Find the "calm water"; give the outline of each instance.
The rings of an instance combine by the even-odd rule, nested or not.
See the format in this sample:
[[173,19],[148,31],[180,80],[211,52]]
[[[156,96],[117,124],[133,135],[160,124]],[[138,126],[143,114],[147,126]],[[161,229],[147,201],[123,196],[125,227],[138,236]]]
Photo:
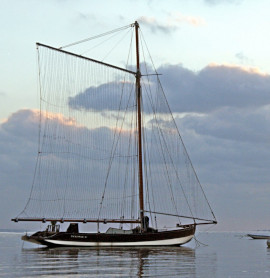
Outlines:
[[57,249],[40,248],[28,243],[23,244],[20,238],[21,234],[12,233],[0,233],[0,277],[35,277],[39,276],[48,277],[52,277],[56,276],[63,277],[257,277],[270,277],[270,249],[266,247],[266,240],[252,240],[245,237],[240,237],[245,233],[240,234],[234,233],[213,233],[198,233],[196,238],[208,246],[196,246],[194,241],[188,244],[187,247],[169,248],[111,249],[55,248]]

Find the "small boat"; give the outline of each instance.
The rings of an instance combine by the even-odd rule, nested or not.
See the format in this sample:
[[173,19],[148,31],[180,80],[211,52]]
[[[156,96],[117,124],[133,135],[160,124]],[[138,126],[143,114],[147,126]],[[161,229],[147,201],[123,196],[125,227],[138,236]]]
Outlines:
[[[67,246],[95,247],[100,246],[177,246],[187,243],[193,238],[198,225],[217,224],[216,220],[182,140],[172,112],[168,105],[158,74],[154,67],[140,61],[140,52],[143,57],[149,48],[141,49],[141,36],[138,22],[92,38],[99,38],[122,30],[131,29],[130,50],[134,42],[135,55],[124,68],[68,51],[43,44],[37,42],[38,72],[40,86],[39,147],[33,181],[29,198],[23,211],[11,220],[15,222],[27,221],[32,222],[50,223],[47,228],[30,235],[23,235],[22,240],[52,247]],[[79,232],[79,224],[90,230],[96,227],[96,232]],[[62,224],[69,224],[64,232],[59,228]],[[87,39],[77,43],[87,42]]]
[[267,245],[270,249],[270,239],[268,239],[267,241]]
[[270,239],[270,236],[269,235],[265,235],[251,234],[247,234],[247,236],[252,238],[253,239]]

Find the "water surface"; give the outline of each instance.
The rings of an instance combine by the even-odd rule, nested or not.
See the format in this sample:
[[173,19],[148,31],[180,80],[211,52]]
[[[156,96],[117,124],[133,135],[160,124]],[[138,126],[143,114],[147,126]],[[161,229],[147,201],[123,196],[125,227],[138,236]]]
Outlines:
[[253,240],[246,237],[241,237],[246,233],[199,233],[197,236],[198,240],[206,245],[197,246],[194,240],[184,247],[146,248],[56,248],[52,249],[39,247],[28,243],[23,243],[20,238],[22,234],[16,233],[0,233],[0,277],[35,277],[39,276],[50,277],[58,276],[61,277],[257,277],[270,277],[270,250],[267,246],[265,240]]

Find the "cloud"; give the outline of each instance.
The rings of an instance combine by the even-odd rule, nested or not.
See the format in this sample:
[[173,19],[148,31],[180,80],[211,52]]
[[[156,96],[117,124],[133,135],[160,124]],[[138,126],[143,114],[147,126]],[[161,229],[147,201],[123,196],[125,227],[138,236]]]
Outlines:
[[[78,123],[73,119],[59,114],[41,112],[41,120],[46,130],[43,135],[43,127],[41,130],[40,145],[38,147],[38,135],[40,115],[39,111],[35,110],[23,109],[14,113],[4,122],[0,126],[0,172],[1,176],[0,197],[0,218],[6,220],[1,222],[4,226],[23,209],[28,199],[34,174],[36,158],[39,150],[37,170],[35,177],[35,187],[32,192],[30,205],[28,213],[33,207],[37,212],[43,204],[39,195],[42,191],[46,199],[54,200],[56,195],[60,196],[57,205],[54,201],[49,207],[49,214],[52,212],[60,214],[63,208],[65,198],[72,200],[76,197],[80,202],[82,212],[89,211],[89,198],[91,199],[92,194],[88,194],[86,199],[85,193],[93,188],[89,187],[89,175],[91,178],[91,184],[95,185],[99,191],[103,191],[104,185],[104,180],[98,179],[96,173],[106,173],[111,153],[111,148],[115,134],[122,134],[119,144],[120,147],[115,150],[115,154],[119,162],[121,154],[127,148],[130,142],[129,136],[130,132],[118,129],[105,127],[88,128]],[[9,198],[12,194],[17,196],[12,196],[11,200],[16,200],[7,214],[6,212],[8,206],[4,207],[4,200]],[[79,192],[77,187],[71,189],[71,185],[77,184],[80,183],[83,193]],[[90,203],[95,204],[98,209],[100,199],[96,197]],[[120,170],[112,163],[112,173],[119,173]],[[129,157],[125,157],[121,159],[126,163]],[[118,189],[114,188],[113,194],[116,195]],[[63,197],[63,186],[67,193]],[[137,155],[130,153],[131,159]],[[126,175],[122,175],[123,179],[129,177]],[[17,192],[24,192],[18,196]],[[128,189],[125,193],[129,194]],[[45,187],[48,191],[44,191]],[[1,212],[5,212],[4,216]],[[135,167],[130,173],[135,170]]]
[[38,124],[39,118],[36,111],[24,110],[20,110],[13,114],[6,120],[0,124],[0,193],[0,207],[1,229],[10,226],[10,219],[15,216],[18,211],[22,210],[30,193],[30,188],[33,177],[33,171],[35,164],[38,147]]
[[261,229],[266,228],[265,224],[258,219],[265,218],[265,212],[270,209],[268,198],[270,191],[269,187],[270,173],[268,168],[270,155],[269,136],[270,135],[269,124],[270,120],[269,115],[269,106],[255,109],[249,108],[222,108],[219,110],[203,114],[187,114],[183,117],[177,117],[176,121],[178,125],[187,149],[205,191],[219,222],[217,229],[222,230],[254,230],[256,226]]
[[[264,197],[270,195],[269,187],[270,173],[268,168],[270,153],[269,143],[270,131],[270,84],[269,75],[261,72],[257,69],[228,65],[218,65],[212,64],[196,73],[184,68],[180,65],[170,65],[164,66],[157,71],[162,74],[164,90],[168,93],[168,100],[176,116],[176,120],[183,138],[200,180],[204,187],[218,219],[221,223],[218,228],[232,230],[251,229],[247,222],[256,222],[259,227],[265,228],[263,221],[256,221],[270,209],[269,201]],[[249,219],[242,223],[241,219]],[[261,206],[256,206],[259,201]],[[169,78],[166,77],[169,72]]]
[[178,12],[173,12],[175,13],[169,13],[165,22],[166,23],[161,23],[154,17],[143,16],[139,18],[138,17],[138,22],[143,25],[149,28],[154,32],[158,32],[159,31],[168,34],[180,28],[180,27],[183,23],[186,24],[197,27],[198,26],[205,25],[205,21],[202,18],[193,16],[182,15],[182,14]]
[[204,2],[210,5],[226,4],[228,3],[229,4],[239,4],[244,0],[204,0]]
[[[1,169],[3,176],[1,176],[1,182],[5,183],[11,187],[22,187],[30,189],[29,185],[31,184],[33,176],[34,165],[39,148],[38,141],[39,131],[40,113],[38,110],[22,109],[12,114],[10,117],[0,124],[0,157]],[[77,128],[77,130],[82,130],[83,128],[70,119],[68,119],[59,114],[48,113],[46,116],[51,123],[51,127],[56,126],[57,122],[65,129]],[[43,113],[41,117],[45,116]]]
[[[93,217],[100,203],[105,181],[96,173],[104,173],[104,179],[107,173],[109,161],[111,171],[108,177],[108,188],[106,192],[110,191],[110,199],[104,199],[105,207],[113,206],[110,213],[114,213],[115,204],[123,190],[119,185],[124,184],[127,196],[136,194],[134,183],[136,184],[137,168],[137,146],[131,147],[130,131],[105,127],[100,127],[91,129],[75,124],[76,122],[58,114],[46,114],[42,112],[41,119],[45,124],[46,133],[41,133],[38,159],[35,177],[35,185],[31,191],[30,202],[22,216],[39,216],[39,209],[43,206],[42,217],[59,217],[69,211],[70,205],[73,209],[80,200],[80,211],[84,216],[87,212],[88,217]],[[19,137],[14,136],[13,149],[9,154],[11,161],[21,161],[20,164],[9,165],[10,170],[20,174],[12,178],[16,179],[14,191],[16,191],[17,186],[26,188],[29,177],[34,171],[34,164],[33,151],[30,146],[36,146],[31,139],[37,139],[33,132],[33,127],[38,127],[39,115],[36,110],[20,110],[12,115],[0,128],[6,135],[5,141],[1,142],[0,149],[5,148],[5,143],[19,131]],[[162,155],[162,149],[156,147],[159,140],[159,130],[155,128],[156,134],[150,138],[151,142],[151,151],[146,155],[151,155],[154,160],[151,166],[152,180],[158,195],[168,196],[165,185],[170,163],[166,150],[165,158],[168,164],[166,168],[163,164],[155,160]],[[29,165],[33,167],[33,171],[26,171],[27,175],[23,179],[20,173],[26,173],[20,170],[20,165]],[[180,200],[181,212],[186,213],[183,206],[185,199],[183,195],[178,195],[173,198]],[[24,206],[23,201],[17,202],[15,207],[20,211]],[[112,145],[116,156],[115,160],[110,161]],[[184,189],[190,184],[192,179],[189,175],[188,181],[183,184]],[[21,154],[17,150],[27,145],[26,142],[30,142]],[[146,140],[150,137],[146,128],[144,135]],[[187,164],[186,157],[182,157],[183,161],[182,168]],[[8,175],[5,184],[9,185],[11,181]],[[97,192],[97,196],[91,198],[93,190]],[[175,151],[173,159],[180,160]],[[4,163],[5,158],[2,154],[0,162]],[[162,138],[170,133],[168,128]],[[166,209],[172,204],[167,201]],[[80,183],[80,189],[73,186]],[[115,138],[119,138],[121,134],[120,140],[115,143]],[[172,180],[176,180],[176,176],[171,176]],[[24,193],[25,203],[28,198]],[[89,187],[89,176],[92,178]],[[160,202],[156,207],[163,206]],[[50,199],[50,206],[46,205]],[[68,205],[64,202],[69,199]],[[28,161],[22,161],[27,157]],[[30,190],[30,182],[27,186]],[[129,209],[130,204],[126,203]],[[106,216],[101,214],[101,218]],[[89,208],[89,202],[92,207]],[[21,207],[17,208],[20,203]],[[176,190],[173,186],[172,190]],[[190,194],[187,198],[191,198]]]
[[186,23],[188,24],[196,27],[197,26],[206,25],[205,20],[199,17],[191,16],[184,15],[178,12],[173,12],[168,15],[168,21],[171,25],[179,23],[179,24]]
[[[179,65],[164,65],[158,68],[157,72],[161,74],[160,78],[172,112],[179,113],[207,113],[219,109],[228,107],[235,108],[244,108],[246,107],[253,108],[270,105],[270,76],[262,72],[255,68],[235,66],[236,65],[225,65],[211,64],[196,73]],[[134,105],[136,101],[134,95],[135,85],[131,83],[114,82],[100,85],[96,87],[91,87],[69,99],[69,106],[74,109],[80,110],[81,109],[97,111],[118,111],[119,107],[118,100],[122,98],[121,107],[125,109]],[[151,113],[150,106],[145,105],[145,113]],[[150,84],[154,90],[154,79],[152,79]],[[104,95],[104,100],[100,102],[100,95]],[[163,113],[168,113],[170,110],[164,110]]]
[[206,136],[210,136],[218,139],[235,141],[236,142],[260,144],[270,144],[269,140],[270,136],[270,128],[269,124],[270,120],[270,105],[253,109],[245,108],[236,108],[228,107],[217,110],[207,114],[199,115],[189,115],[180,119],[179,120],[185,129],[192,130],[199,135]]
[[162,74],[161,78],[163,82],[163,86],[170,104],[173,112],[193,112],[204,113],[225,107],[236,107],[240,108],[249,107],[258,107],[270,104],[270,76],[261,72],[254,68],[250,68],[228,65],[219,65],[213,64],[204,68],[198,72],[194,72],[185,68],[180,65],[165,65],[159,68],[158,72]]
[[251,59],[244,54],[243,52],[238,52],[240,53],[236,53],[235,56],[239,61],[241,64],[253,64],[253,63],[252,59]]
[[[109,83],[98,85],[100,86],[93,86],[78,94],[73,97],[70,97],[68,103],[71,108],[78,110],[82,109],[86,110],[101,111],[117,111],[121,108],[130,106],[134,105],[134,100],[135,102],[134,96],[135,95],[131,93],[135,90],[134,84],[126,82],[109,82]],[[119,100],[122,99],[121,106],[119,108]],[[104,99],[100,101],[102,95]]]
[[158,22],[155,17],[149,17],[143,16],[137,19],[140,24],[150,28],[152,32],[156,32],[159,31],[166,34],[170,33],[178,29],[178,26],[174,24],[163,24]]
[[[242,67],[233,65],[223,65],[211,64],[198,72],[194,72],[185,68],[180,65],[162,65],[157,71],[162,74],[161,76],[163,87],[172,112],[183,120],[186,129],[192,127],[200,135],[215,136],[213,137],[243,142],[256,142],[267,143],[270,135],[270,130],[269,126],[270,114],[269,110],[270,104],[270,75],[261,72],[255,68]],[[114,101],[122,98],[122,108],[134,107],[136,101],[134,97],[134,86],[131,84],[127,84],[128,91],[131,95],[124,93],[125,97],[121,97],[121,83],[108,83],[96,87],[92,87],[74,97],[69,99],[69,104],[72,109],[78,110],[82,109],[102,112],[111,111],[118,111],[119,107]],[[98,100],[103,90],[109,92],[108,96],[104,97],[104,102],[103,104]],[[147,113],[152,113],[147,101],[145,99],[144,104],[144,111]],[[163,109],[158,112],[167,113],[171,111]],[[160,104],[158,109],[162,109],[161,105],[162,101],[159,95]],[[129,97],[133,94],[133,98]]]
[[[37,134],[37,124],[39,121],[39,112],[38,110],[34,110],[22,109],[13,114],[1,124],[1,132],[2,136],[9,136],[9,140],[12,136],[15,139],[22,137],[23,138],[27,138],[32,141],[33,134]],[[7,141],[8,142],[11,140]]]

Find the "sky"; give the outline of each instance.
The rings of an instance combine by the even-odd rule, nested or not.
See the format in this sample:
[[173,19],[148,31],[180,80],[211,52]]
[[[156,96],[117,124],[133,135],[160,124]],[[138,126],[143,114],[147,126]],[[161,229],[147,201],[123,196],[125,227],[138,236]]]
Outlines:
[[[158,72],[162,74],[161,79],[167,98],[196,171],[218,221],[212,231],[246,231],[270,228],[269,214],[270,210],[270,173],[269,169],[270,149],[270,54],[269,50],[270,42],[269,32],[270,22],[269,12],[270,4],[269,0],[169,0],[165,1],[119,0],[114,1],[58,0],[43,1],[39,0],[1,0],[0,7],[1,43],[0,50],[0,228],[22,228],[23,224],[12,223],[10,219],[18,214],[23,208],[30,193],[37,152],[38,123],[36,113],[39,108],[39,99],[37,75],[36,41],[58,47],[120,27],[130,24],[138,20]],[[123,58],[119,55],[115,57],[119,65],[123,64]]]

